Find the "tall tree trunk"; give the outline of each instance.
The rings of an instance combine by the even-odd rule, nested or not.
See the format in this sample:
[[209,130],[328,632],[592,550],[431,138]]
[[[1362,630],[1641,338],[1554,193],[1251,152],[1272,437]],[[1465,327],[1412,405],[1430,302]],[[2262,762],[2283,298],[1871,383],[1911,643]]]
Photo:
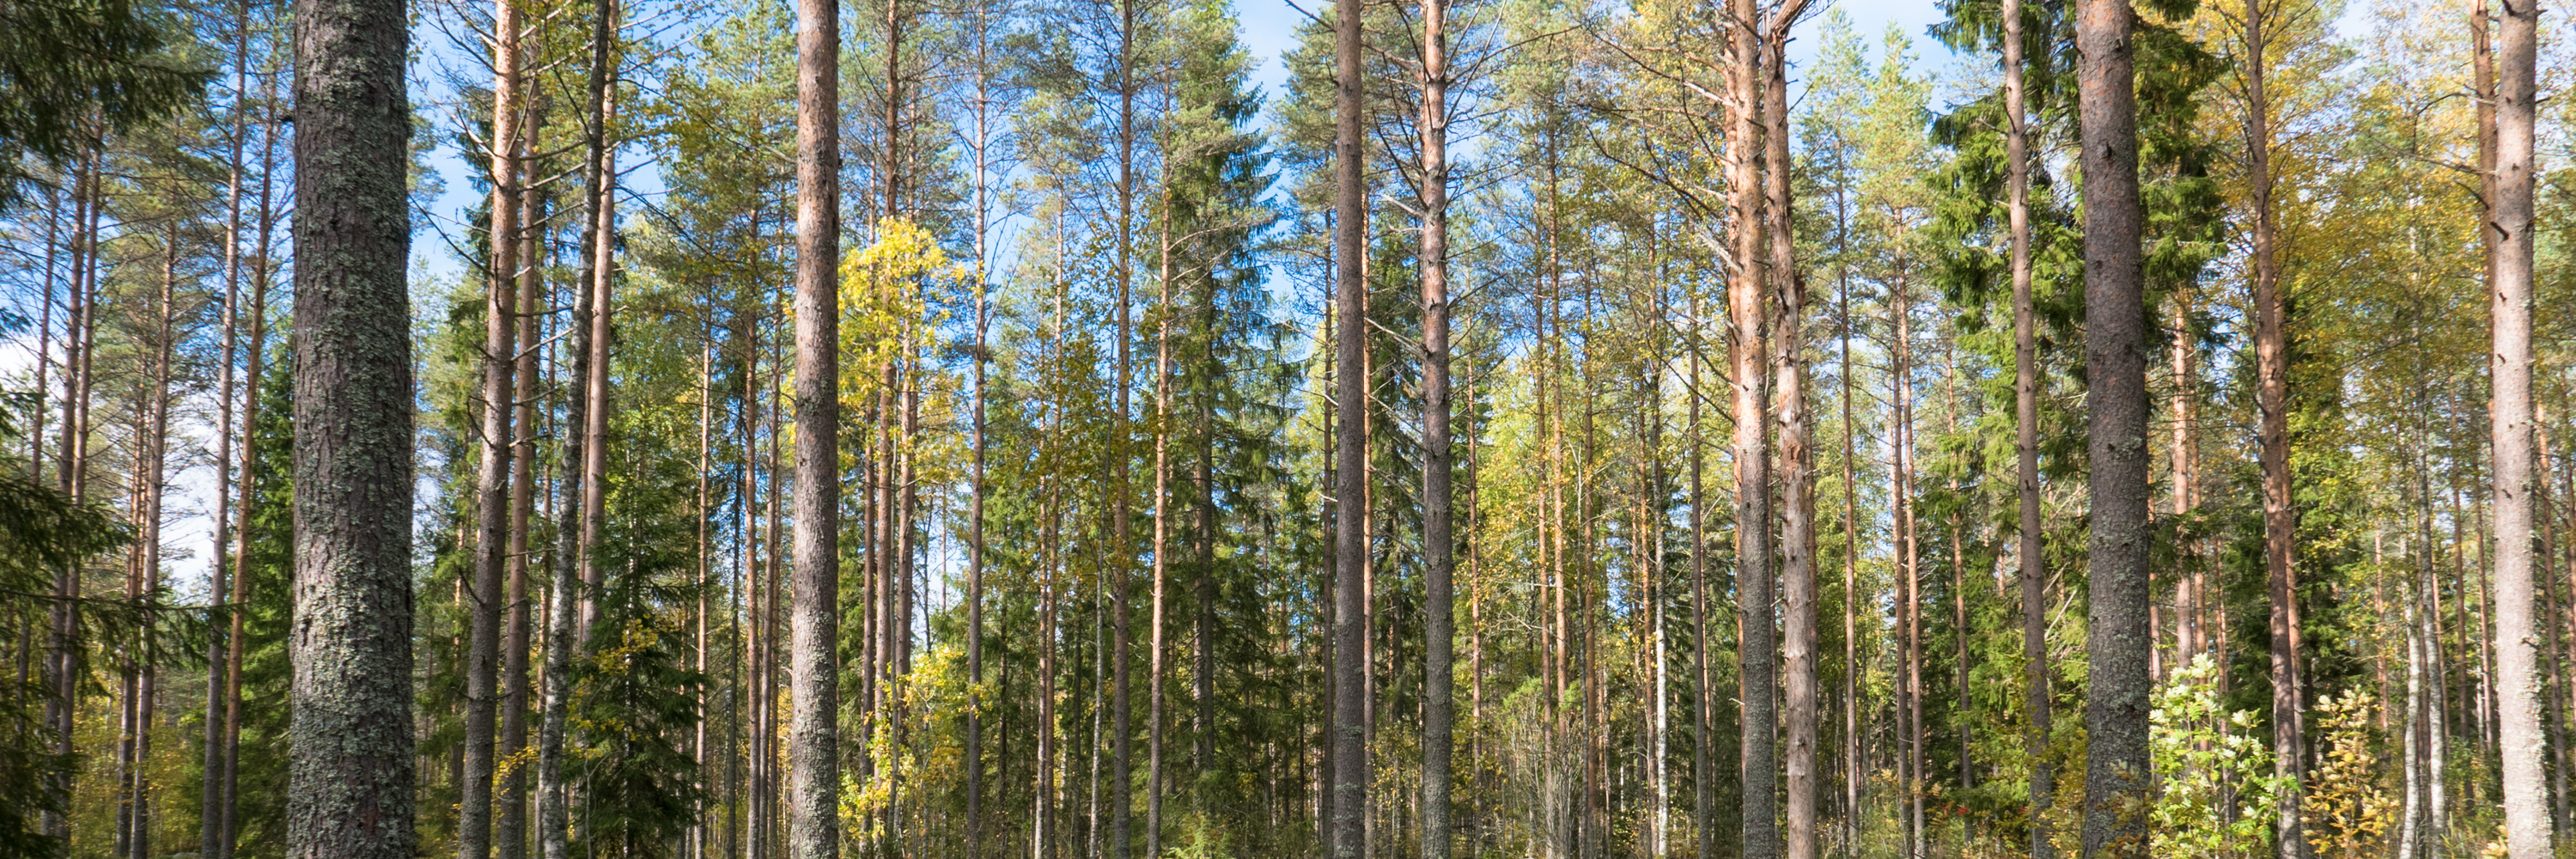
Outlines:
[[1109,859],[1127,859],[1131,841],[1132,779],[1131,681],[1132,667],[1131,603],[1132,513],[1130,506],[1133,420],[1132,389],[1133,306],[1135,193],[1138,153],[1136,38],[1139,22],[1138,0],[1119,0],[1118,70],[1117,283],[1115,323],[1114,414],[1109,455],[1113,472],[1109,486],[1112,539],[1116,559],[1106,569],[1111,628],[1111,727],[1110,742]]
[[[1857,573],[1861,545],[1858,520],[1855,409],[1855,384],[1852,343],[1857,336],[1850,301],[1850,282],[1848,261],[1837,261],[1837,302],[1840,325],[1839,356],[1844,543],[1842,613],[1844,639],[1843,706],[1844,849],[1856,851],[1861,835],[1861,793],[1863,786],[1863,749],[1860,727],[1861,712],[1858,607],[1861,586]],[[1836,207],[1838,245],[1848,233],[1847,207],[1837,190]]]
[[1161,230],[1159,262],[1156,346],[1156,397],[1154,435],[1154,524],[1148,684],[1149,689],[1146,846],[1144,855],[1150,859],[1161,856],[1166,664],[1166,604],[1169,567],[1171,496],[1170,433],[1172,418],[1172,372],[1171,333],[1174,242],[1171,209],[1171,184],[1168,174],[1163,185],[1163,206],[1158,218]]
[[1780,499],[1779,572],[1784,613],[1782,654],[1786,667],[1786,859],[1818,859],[1817,832],[1817,580],[1815,566],[1814,480],[1806,389],[1806,359],[1802,334],[1807,309],[1805,283],[1798,269],[1795,250],[1788,86],[1785,51],[1791,29],[1806,8],[1806,0],[1791,0],[1773,11],[1765,36],[1764,103],[1769,274],[1778,312],[1771,331],[1777,345],[1772,357],[1778,427]]
[[2150,797],[2147,731],[2148,656],[2154,645],[2148,631],[2147,398],[2144,383],[2145,322],[2131,11],[2127,0],[2079,0],[2077,34],[2085,272],[2091,525],[2088,735],[2084,846],[2088,857],[2140,859],[2148,855],[2149,832],[2140,810]]
[[2011,280],[2014,318],[2016,447],[2019,585],[2026,688],[2025,754],[2030,768],[2027,851],[2032,859],[2051,859],[2054,852],[2047,815],[2053,800],[2055,771],[2048,754],[2052,724],[2047,619],[2045,536],[2038,465],[2037,360],[2028,194],[2030,161],[2024,64],[2022,0],[2001,0],[2003,73],[2007,119],[2005,130]]
[[2245,136],[2248,195],[2253,212],[2252,237],[2253,298],[2256,328],[2258,430],[2263,501],[2275,765],[2276,775],[2287,782],[2275,809],[2276,842],[2282,859],[2298,859],[2310,853],[2301,825],[2302,722],[2301,683],[2297,673],[2294,549],[2296,522],[2289,460],[2285,302],[2280,290],[2269,154],[2271,137],[2266,77],[2268,41],[2265,31],[2267,9],[2264,0],[2245,0],[2243,62],[2247,110]]
[[988,297],[990,253],[987,243],[992,229],[993,197],[992,145],[993,27],[991,4],[977,4],[972,32],[975,70],[972,149],[974,158],[973,237],[974,306],[973,391],[969,428],[972,434],[966,585],[966,649],[969,694],[965,703],[966,849],[967,859],[984,859],[982,810],[984,761],[982,746],[985,624],[983,610],[987,449],[986,420],[988,337],[991,318]]
[[541,859],[569,859],[570,790],[564,772],[574,650],[586,650],[589,627],[587,614],[592,598],[586,573],[593,568],[602,491],[601,439],[591,428],[603,423],[604,388],[606,340],[601,288],[613,263],[613,243],[601,240],[611,232],[614,181],[609,128],[617,0],[593,0],[586,102],[584,107],[585,163],[584,205],[590,221],[582,232],[582,276],[574,288],[575,307],[569,324],[572,389],[564,394],[567,404],[555,563],[549,595],[537,777],[537,819]]
[[839,13],[837,0],[799,0],[797,11],[797,184],[795,296],[794,465],[793,609],[790,620],[789,665],[791,692],[788,745],[787,851],[790,859],[835,859],[839,849],[838,800],[840,783],[837,727],[840,497],[838,372],[839,332],[838,268],[839,198]]
[[[530,553],[530,526],[535,516],[535,443],[538,427],[533,394],[528,405],[517,408],[511,485],[506,598],[502,645],[500,755],[515,761],[527,745],[531,611],[528,596]],[[539,353],[544,334],[540,297],[544,290],[543,195],[523,188],[517,297],[516,378],[520,389],[534,391],[540,383]],[[497,788],[498,804],[494,835],[496,859],[524,859],[527,846],[529,767],[513,764]],[[541,120],[534,103],[526,103],[528,141],[538,140]],[[519,175],[524,182],[526,165]]]
[[406,274],[410,222],[405,193],[412,120],[403,72],[409,48],[406,4],[395,0],[300,1],[296,7],[296,260],[294,428],[295,634],[288,639],[293,675],[286,855],[295,859],[408,859],[417,853],[413,824],[411,520],[414,403]]
[[[236,431],[234,420],[235,363],[239,341],[244,151],[247,131],[250,4],[245,0],[235,6],[232,60],[234,66],[226,180],[221,356],[216,393],[218,415],[215,472],[215,506],[210,528],[213,544],[209,566],[210,635],[208,641],[201,777],[199,854],[206,859],[220,859],[223,809],[222,771],[225,716],[223,697],[228,650],[238,646],[239,637],[225,638],[216,619],[241,610],[240,606],[221,606],[227,593],[228,575],[236,573],[227,548],[232,534],[231,482]],[[42,315],[51,310],[52,243],[48,236]],[[45,385],[41,347],[34,390],[41,399]],[[42,402],[34,410],[39,417],[30,441],[42,439]],[[48,333],[41,322],[35,336],[41,344]],[[41,453],[30,453],[30,466],[41,462]]]
[[2540,859],[2551,854],[2552,828],[2546,807],[2542,736],[2539,729],[2538,634],[2534,628],[2533,458],[2532,345],[2534,297],[2534,186],[2537,0],[2504,0],[2496,59],[2494,192],[2488,214],[2492,276],[2491,425],[2494,462],[2495,606],[2494,645],[2497,658],[2497,719],[2501,753],[2505,839],[2514,859]]
[[1732,232],[1729,238],[1737,260],[1727,288],[1732,403],[1738,608],[1741,627],[1739,689],[1741,712],[1741,859],[1777,859],[1779,847],[1777,796],[1776,623],[1769,457],[1766,443],[1768,362],[1765,324],[1769,301],[1764,267],[1762,170],[1764,162],[1762,108],[1765,101],[1760,17],[1754,0],[1730,0],[1732,51],[1727,68],[1733,111],[1726,149]]
[[1424,661],[1421,822],[1421,859],[1450,859],[1452,845],[1451,792],[1454,737],[1454,587],[1455,553],[1450,412],[1450,301],[1448,293],[1447,89],[1449,74],[1445,20],[1447,0],[1422,0],[1421,95],[1418,118],[1421,219],[1419,256],[1422,321],[1421,385],[1422,533],[1424,584]]
[[[95,138],[86,141],[73,173],[74,226],[70,317],[67,331],[64,410],[57,475],[59,488],[77,503],[86,502],[98,289],[97,267],[99,223],[101,216],[101,147]],[[55,600],[50,645],[53,663],[49,714],[56,754],[67,758],[75,753],[79,690],[84,673],[83,652],[78,635],[81,564],[66,564],[56,571]],[[46,821],[49,833],[68,840],[71,834],[69,816],[57,813]],[[66,798],[74,788],[70,777],[62,774],[51,787]]]
[[493,63],[495,73],[489,147],[491,182],[483,355],[481,447],[477,470],[475,558],[468,598],[469,639],[465,653],[463,780],[459,787],[456,859],[485,859],[490,853],[499,639],[505,568],[510,565],[509,509],[515,402],[517,285],[522,207],[520,178],[522,20],[517,0],[495,0]]
[[[247,605],[250,597],[248,569],[249,540],[240,538],[233,543],[230,603],[238,608],[231,615],[227,640],[235,643],[227,652],[222,776],[221,829],[207,859],[230,859],[237,843],[239,799],[238,784],[242,711],[242,679],[246,648],[238,644],[247,640]],[[263,123],[257,253],[253,271],[249,337],[246,350],[246,386],[241,422],[246,435],[258,425],[264,376],[266,303],[271,274],[269,253],[273,229],[279,218],[273,206],[275,140],[279,123],[274,115],[275,76],[264,75],[261,106],[272,113]],[[259,457],[244,455],[239,485],[242,496],[240,521],[247,524],[249,507],[260,478]]]
[[580,565],[579,617],[574,639],[577,650],[585,656],[591,652],[599,613],[598,599],[605,593],[605,571],[598,558],[606,524],[607,439],[611,405],[612,294],[616,270],[616,201],[618,178],[614,132],[620,56],[616,46],[623,0],[595,0],[591,112],[588,147],[594,177],[585,244],[590,249],[584,287],[588,292],[583,316],[589,329],[587,375],[581,391],[587,402],[580,430],[585,439],[579,466],[583,471],[578,560]]
[[[138,454],[129,482],[137,534],[126,591],[128,607],[146,617],[156,613],[160,602],[162,535],[171,404],[172,354],[174,350],[178,231],[175,218],[165,222],[161,287],[152,304],[156,328],[144,334],[152,350],[150,384],[136,431]],[[156,718],[158,650],[148,628],[134,631],[126,646],[125,727],[127,732],[120,765],[124,805],[120,809],[126,828],[118,833],[126,855],[138,859],[151,856],[151,808],[155,793],[145,768],[151,756],[152,726]]]
[[1711,768],[1710,749],[1716,712],[1709,657],[1709,625],[1708,550],[1706,531],[1704,439],[1700,420],[1704,394],[1702,369],[1706,361],[1703,351],[1705,321],[1697,294],[1692,295],[1689,346],[1688,448],[1692,578],[1692,681],[1694,694],[1693,755],[1694,801],[1692,823],[1697,857],[1708,857],[1717,847],[1713,818],[1715,775]]
[[1892,421],[1891,494],[1893,498],[1894,560],[1898,574],[1897,630],[1901,639],[1898,720],[1902,763],[1898,767],[1902,798],[1900,829],[1904,834],[1906,859],[1921,859],[1929,853],[1926,830],[1927,744],[1924,711],[1922,599],[1918,513],[1915,497],[1915,444],[1911,286],[1902,260],[1889,286],[1895,339],[1891,356]]
[[1368,771],[1365,642],[1368,615],[1364,585],[1368,564],[1366,524],[1366,377],[1367,288],[1363,271],[1366,219],[1362,159],[1363,15],[1357,2],[1336,2],[1335,83],[1336,134],[1332,159],[1335,185],[1334,235],[1336,342],[1334,400],[1340,407],[1335,429],[1334,590],[1331,813],[1329,845],[1331,859],[1361,859],[1365,850]]

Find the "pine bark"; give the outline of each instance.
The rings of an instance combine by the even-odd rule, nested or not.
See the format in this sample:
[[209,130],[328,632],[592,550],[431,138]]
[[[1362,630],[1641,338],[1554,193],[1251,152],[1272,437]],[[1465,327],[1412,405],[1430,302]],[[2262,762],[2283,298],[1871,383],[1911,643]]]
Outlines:
[[2254,212],[2251,227],[2257,373],[2258,438],[2262,486],[2275,765],[2276,775],[2288,781],[2275,809],[2277,842],[2281,859],[2298,859],[2310,853],[2301,823],[2302,722],[2301,680],[2298,675],[2296,591],[2294,561],[2296,519],[2289,462],[2286,309],[2281,293],[2270,156],[2272,142],[2266,81],[2268,41],[2265,32],[2267,10],[2264,0],[2246,0],[2244,11],[2244,71],[2247,110],[2245,142],[2249,202]]
[[2148,855],[2149,832],[2144,812],[2151,793],[2147,738],[2148,659],[2153,646],[2148,619],[2148,501],[2147,396],[2144,381],[2146,333],[2131,12],[2127,0],[2080,0],[2076,10],[2085,270],[2091,525],[2088,734],[2084,843],[2086,855],[2103,859],[2142,859]]
[[1454,744],[1454,588],[1455,554],[1450,397],[1450,301],[1448,293],[1447,89],[1449,76],[1445,22],[1447,0],[1421,0],[1421,100],[1416,124],[1419,134],[1421,225],[1419,256],[1422,321],[1421,387],[1422,527],[1424,586],[1424,676],[1420,852],[1422,859],[1450,859],[1452,846],[1452,756]]
[[2494,462],[2495,606],[2494,643],[2497,665],[2497,719],[2501,753],[2505,841],[2513,859],[2538,859],[2551,855],[2552,827],[2546,804],[2537,663],[2540,631],[2534,628],[2534,481],[2533,327],[2536,51],[2539,9],[2536,0],[2502,0],[2496,55],[2494,192],[2487,214],[2491,260],[2491,427]]
[[1802,334],[1807,310],[1805,282],[1798,269],[1795,247],[1786,48],[1790,30],[1804,10],[1806,0],[1791,0],[1774,11],[1765,35],[1764,102],[1769,274],[1778,312],[1772,328],[1780,497],[1779,573],[1783,615],[1782,657],[1786,667],[1785,859],[1815,859],[1819,856],[1817,754],[1818,716],[1817,657],[1817,579],[1815,565],[1815,508],[1810,416],[1806,401],[1806,359]]
[[522,109],[520,104],[521,16],[517,0],[496,0],[494,7],[492,137],[489,144],[491,192],[488,229],[480,455],[477,470],[475,559],[467,603],[469,635],[465,657],[463,779],[459,789],[456,859],[485,859],[490,851],[500,623],[509,534],[510,485],[515,411],[517,282],[522,202],[519,176]]
[[415,853],[413,781],[411,537],[413,386],[406,273],[410,222],[406,193],[412,120],[403,71],[409,46],[406,5],[396,0],[299,0],[296,6],[296,264],[294,444],[295,622],[289,645],[293,669],[286,855],[298,859],[410,859]]
[[838,660],[839,522],[840,517],[838,366],[839,337],[838,262],[839,203],[838,0],[799,0],[797,28],[797,171],[794,418],[797,435],[793,465],[793,607],[789,623],[790,712],[788,729],[787,848],[789,859],[835,859],[839,848]]
[[1727,69],[1733,112],[1726,149],[1733,249],[1737,260],[1727,284],[1732,403],[1737,581],[1740,635],[1739,699],[1741,703],[1741,856],[1745,859],[1777,859],[1780,847],[1777,799],[1777,645],[1769,455],[1766,442],[1768,359],[1765,318],[1769,311],[1762,226],[1766,192],[1762,184],[1764,77],[1759,13],[1754,0],[1731,0],[1732,55]]

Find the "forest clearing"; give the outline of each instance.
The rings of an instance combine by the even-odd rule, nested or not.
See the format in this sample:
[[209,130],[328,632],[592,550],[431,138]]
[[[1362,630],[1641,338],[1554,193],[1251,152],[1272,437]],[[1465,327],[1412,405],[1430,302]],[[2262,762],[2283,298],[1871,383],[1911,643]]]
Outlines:
[[2567,18],[2530,0],[793,0],[0,0],[0,859],[2058,859],[2552,859],[2576,851],[2576,209]]

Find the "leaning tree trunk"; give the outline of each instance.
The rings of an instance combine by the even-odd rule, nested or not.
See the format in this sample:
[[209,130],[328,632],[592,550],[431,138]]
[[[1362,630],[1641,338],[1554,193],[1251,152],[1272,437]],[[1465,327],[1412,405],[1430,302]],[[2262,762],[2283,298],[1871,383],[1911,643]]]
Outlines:
[[2498,31],[2496,58],[2494,192],[2487,216],[2491,237],[2492,391],[2491,402],[2496,554],[2494,570],[2499,729],[2506,842],[2513,859],[2540,859],[2551,855],[2552,828],[2546,805],[2537,667],[2539,634],[2533,624],[2533,363],[2534,178],[2537,0],[2506,0]]
[[288,641],[293,672],[286,855],[298,859],[408,859],[415,856],[411,558],[414,400],[406,275],[410,224],[406,197],[412,122],[404,75],[409,46],[406,4],[397,0],[301,0],[294,11],[297,179],[294,428],[295,631]]
[[2144,383],[2145,315],[2130,7],[2127,0],[2080,0],[2077,32],[2086,305],[2091,524],[2088,734],[2084,849],[2088,858],[2145,859],[2150,834],[2141,810],[2151,797],[2147,746],[2150,633],[2148,618],[2148,505],[2147,396]]

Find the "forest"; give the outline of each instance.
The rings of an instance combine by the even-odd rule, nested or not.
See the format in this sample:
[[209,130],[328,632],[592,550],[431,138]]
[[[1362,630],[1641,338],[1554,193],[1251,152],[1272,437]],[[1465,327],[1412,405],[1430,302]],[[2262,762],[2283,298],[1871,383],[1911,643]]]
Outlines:
[[2576,312],[2576,230],[2571,31],[2531,0],[0,0],[0,859],[1672,859],[2556,859],[2576,849]]

